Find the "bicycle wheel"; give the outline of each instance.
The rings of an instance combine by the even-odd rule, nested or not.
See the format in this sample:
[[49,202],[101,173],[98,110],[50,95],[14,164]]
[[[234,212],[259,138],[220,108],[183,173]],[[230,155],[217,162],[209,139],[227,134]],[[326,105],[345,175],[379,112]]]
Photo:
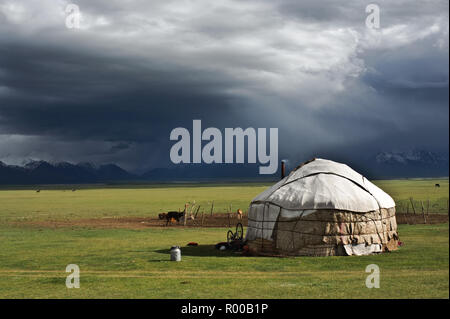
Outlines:
[[231,230],[228,230],[227,235],[227,243],[231,243],[234,239],[235,235]]
[[243,227],[241,223],[238,223],[236,226],[236,239],[241,240],[243,239]]

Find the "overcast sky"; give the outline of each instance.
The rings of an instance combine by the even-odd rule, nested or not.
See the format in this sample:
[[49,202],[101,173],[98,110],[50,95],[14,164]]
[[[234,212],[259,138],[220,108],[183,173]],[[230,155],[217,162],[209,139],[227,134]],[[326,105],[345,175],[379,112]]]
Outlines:
[[83,16],[79,29],[67,29],[65,9],[70,2],[61,0],[0,0],[0,161],[16,165],[30,159],[77,162],[84,161],[99,163],[114,162],[134,172],[167,165],[169,161],[170,131],[179,126],[191,128],[193,119],[201,119],[204,127],[279,127],[280,157],[295,162],[306,160],[313,156],[330,157],[345,160],[365,159],[381,151],[396,151],[422,149],[448,154],[449,78],[449,0],[417,1],[376,1],[380,8],[380,30],[366,27],[366,7],[370,1],[212,1],[76,0]]

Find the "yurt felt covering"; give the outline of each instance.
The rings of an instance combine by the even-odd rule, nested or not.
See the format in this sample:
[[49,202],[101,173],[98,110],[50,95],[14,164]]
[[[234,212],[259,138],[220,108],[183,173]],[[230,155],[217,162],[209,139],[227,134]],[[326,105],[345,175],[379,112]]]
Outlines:
[[398,238],[395,214],[395,203],[389,195],[346,165],[323,159],[316,159],[299,167],[273,186],[256,197],[250,205],[248,226],[246,240],[251,253],[265,255],[295,255],[318,256],[343,255],[364,255],[397,249]]

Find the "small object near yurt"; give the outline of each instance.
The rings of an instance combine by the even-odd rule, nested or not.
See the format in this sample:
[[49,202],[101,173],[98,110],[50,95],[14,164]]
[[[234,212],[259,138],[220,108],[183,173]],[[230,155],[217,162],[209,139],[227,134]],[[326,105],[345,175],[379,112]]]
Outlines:
[[382,190],[347,165],[324,159],[314,159],[302,164],[277,183],[254,198],[250,205],[246,239],[250,254],[280,256],[286,255],[299,256],[368,255],[397,249],[398,239],[394,200]]

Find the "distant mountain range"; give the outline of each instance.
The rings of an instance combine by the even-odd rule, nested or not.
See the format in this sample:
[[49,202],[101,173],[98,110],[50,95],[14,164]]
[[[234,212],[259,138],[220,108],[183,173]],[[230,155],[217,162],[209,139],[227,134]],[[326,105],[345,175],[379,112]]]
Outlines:
[[223,180],[228,179],[239,179],[237,178],[245,179],[266,178],[273,179],[273,176],[263,176],[259,175],[258,165],[254,164],[183,164],[167,168],[155,168],[141,175],[140,178],[144,180],[172,180],[219,179]]
[[370,165],[370,169],[378,178],[393,177],[440,177],[449,175],[449,159],[448,155],[433,153],[435,152],[420,150],[411,150],[404,152],[381,152],[375,156],[375,162]]
[[66,162],[52,163],[44,161],[32,161],[22,166],[12,165],[8,165],[0,161],[0,185],[53,184],[73,184],[96,183],[131,182],[160,181],[174,181],[207,180],[222,179],[220,180],[243,178],[248,180],[259,178],[258,171],[258,167],[254,165],[242,164],[237,165],[215,164],[210,165],[202,164],[189,164],[179,165],[168,168],[156,168],[142,174],[135,174],[128,172],[117,165],[113,164],[97,165],[90,163],[84,163],[74,164]]
[[[167,168],[156,168],[139,175],[131,173],[114,164],[97,165],[90,163],[73,164],[68,162],[52,163],[44,161],[32,161],[22,166],[8,165],[0,161],[0,185],[53,184],[113,183],[120,182],[177,181],[208,180],[231,180],[277,179],[279,175],[263,176],[258,174],[258,164],[190,164],[178,165]],[[358,171],[370,178],[377,178],[436,177],[449,176],[449,162],[448,155],[441,155],[428,151],[414,150],[406,152],[382,152],[365,162],[359,164]]]
[[63,162],[52,164],[45,161],[32,161],[23,166],[7,165],[0,161],[0,184],[65,184],[92,183],[135,180],[138,177],[128,172],[114,164],[109,164],[97,166],[90,163],[70,164],[72,163]]

